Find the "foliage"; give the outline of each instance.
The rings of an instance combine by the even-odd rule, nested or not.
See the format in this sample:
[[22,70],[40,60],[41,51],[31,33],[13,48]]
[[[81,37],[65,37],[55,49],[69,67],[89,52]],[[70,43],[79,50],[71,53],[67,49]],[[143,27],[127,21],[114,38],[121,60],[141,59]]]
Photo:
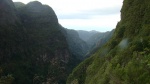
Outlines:
[[7,76],[2,76],[2,73],[3,71],[0,67],[0,84],[12,84],[14,80],[14,77],[13,76],[8,74]]

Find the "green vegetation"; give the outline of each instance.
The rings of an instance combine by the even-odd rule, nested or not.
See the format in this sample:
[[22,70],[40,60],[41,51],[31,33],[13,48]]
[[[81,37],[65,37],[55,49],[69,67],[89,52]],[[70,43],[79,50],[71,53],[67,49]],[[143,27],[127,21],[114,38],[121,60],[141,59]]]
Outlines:
[[[68,77],[67,84],[149,84],[150,82],[150,54],[150,32],[150,1],[148,0],[124,0],[123,5],[121,12],[121,21],[117,24],[116,29],[113,36],[106,45],[99,49],[94,55],[83,62],[73,70],[72,74]],[[87,60],[91,60],[90,63],[86,62]],[[85,67],[86,64],[86,69]]]
[[14,76],[13,78],[12,75],[2,76],[2,73],[3,71],[0,67],[0,84],[12,84],[14,80]]

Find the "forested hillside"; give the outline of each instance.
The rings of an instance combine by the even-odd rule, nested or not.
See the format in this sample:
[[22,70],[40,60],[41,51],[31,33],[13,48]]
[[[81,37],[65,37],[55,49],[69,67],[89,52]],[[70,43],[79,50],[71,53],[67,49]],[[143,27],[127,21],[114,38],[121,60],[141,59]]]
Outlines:
[[149,84],[150,82],[150,54],[150,5],[150,1],[148,0],[123,0],[123,5],[121,11],[121,20],[117,25],[115,31],[111,40],[90,57],[81,63],[73,70],[72,74],[68,77],[67,84]]

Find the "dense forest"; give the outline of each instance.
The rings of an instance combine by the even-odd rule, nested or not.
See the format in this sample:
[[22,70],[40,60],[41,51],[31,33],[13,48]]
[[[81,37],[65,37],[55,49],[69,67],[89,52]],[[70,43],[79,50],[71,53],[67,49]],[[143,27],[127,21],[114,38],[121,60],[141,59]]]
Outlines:
[[68,78],[67,83],[68,84],[149,84],[150,82],[150,32],[150,1],[148,0],[124,0],[123,5],[121,11],[121,19],[118,23],[116,27],[115,31],[112,37],[103,47],[98,49],[92,56],[88,58],[77,66],[73,71]]

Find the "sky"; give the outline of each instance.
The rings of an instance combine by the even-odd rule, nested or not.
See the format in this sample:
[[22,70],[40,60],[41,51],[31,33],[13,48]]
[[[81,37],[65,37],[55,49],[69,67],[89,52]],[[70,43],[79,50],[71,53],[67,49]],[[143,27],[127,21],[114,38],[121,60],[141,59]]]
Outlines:
[[58,18],[60,24],[64,27],[70,29],[81,30],[85,30],[89,31],[94,30],[102,32],[110,31],[116,27],[116,25],[120,20],[120,11],[122,6],[123,0],[12,0],[15,2],[22,2],[26,4],[29,2],[34,1],[39,1],[44,4],[48,5],[53,8]]

